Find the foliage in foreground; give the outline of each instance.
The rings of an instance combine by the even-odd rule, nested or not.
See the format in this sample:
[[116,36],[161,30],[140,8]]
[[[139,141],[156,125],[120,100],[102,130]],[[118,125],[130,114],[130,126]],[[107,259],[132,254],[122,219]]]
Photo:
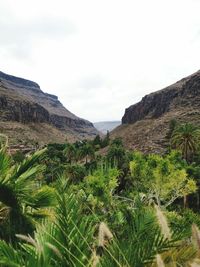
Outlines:
[[[111,266],[125,266],[129,267],[134,266],[157,266],[158,254],[160,259],[166,262],[166,266],[171,266],[170,264],[174,264],[173,266],[188,266],[197,256],[197,248],[186,240],[181,238],[181,231],[174,233],[168,228],[167,222],[163,213],[160,209],[151,207],[143,207],[141,203],[133,209],[128,210],[124,214],[127,227],[122,231],[123,235],[114,234],[104,223],[97,222],[94,217],[82,216],[81,207],[74,195],[64,193],[62,196],[57,195],[58,204],[55,211],[55,217],[53,223],[47,221],[41,225],[38,225],[34,237],[21,235],[17,235],[19,242],[17,249],[4,241],[0,241],[0,263],[3,266],[14,266],[18,267],[25,266],[29,267],[56,266],[100,266],[104,267]],[[198,238],[198,228],[194,225],[197,237]]]
[[138,152],[132,153],[126,151],[121,140],[117,139],[112,141],[105,156],[98,154],[99,148],[104,146],[109,140],[108,135],[105,143],[99,137],[90,142],[78,142],[74,144],[52,145],[45,150],[37,152],[31,156],[19,159],[11,158],[6,152],[6,148],[2,147],[0,153],[0,266],[15,266],[40,267],[69,266],[106,267],[110,266],[129,267],[197,266],[200,254],[199,248],[200,240],[200,215],[189,209],[183,210],[180,200],[187,195],[195,193],[198,185],[199,171],[197,162],[190,163],[184,160],[184,155],[174,151],[165,156],[153,155],[144,155]]
[[55,205],[55,196],[54,189],[49,187],[46,185],[42,187],[39,186],[39,177],[43,167],[37,163],[45,151],[38,151],[33,155],[25,159],[22,163],[13,165],[11,159],[7,154],[5,148],[0,149],[0,206],[0,210],[2,215],[0,218],[0,237],[12,242],[15,238],[15,233],[32,233],[35,228],[35,225],[38,220],[47,216],[50,214],[50,208]]

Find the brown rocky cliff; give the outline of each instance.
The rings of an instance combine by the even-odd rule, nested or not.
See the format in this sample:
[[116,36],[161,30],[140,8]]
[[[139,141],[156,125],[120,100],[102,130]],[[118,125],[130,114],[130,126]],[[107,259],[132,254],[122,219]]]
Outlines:
[[200,125],[200,71],[199,71],[159,91],[150,94],[143,97],[141,101],[131,106],[125,110],[125,113],[122,119],[122,125],[120,126],[112,132],[112,137],[122,137],[127,148],[140,150],[147,153],[157,153],[164,152],[168,144],[166,141],[166,137],[169,127],[170,120],[175,119],[181,122],[185,122],[189,121]]
[[38,84],[34,82],[13,76],[0,72],[0,123],[2,127],[0,130],[5,131],[3,126],[3,122],[14,122],[24,124],[39,123],[43,123],[48,124],[57,129],[55,138],[55,142],[59,142],[59,137],[58,131],[62,131],[61,136],[65,136],[66,138],[70,135],[74,140],[94,137],[98,133],[93,124],[86,120],[80,118],[76,116],[68,110],[62,105],[58,99],[58,97],[51,94],[44,93],[40,88]]
[[14,121],[24,123],[36,122],[34,123],[41,122],[49,122],[50,120],[49,112],[46,110],[41,106],[36,103],[33,103],[16,99],[15,100],[5,95],[0,95],[0,120],[3,121]]
[[130,123],[134,123],[137,121],[147,118],[157,118],[161,116],[165,113],[171,111],[174,109],[183,107],[189,105],[194,104],[200,107],[200,101],[199,103],[200,93],[200,70],[192,75],[189,76],[166,88],[151,94],[144,96],[140,102],[136,104],[131,106],[125,110],[125,113],[122,119],[122,124]]

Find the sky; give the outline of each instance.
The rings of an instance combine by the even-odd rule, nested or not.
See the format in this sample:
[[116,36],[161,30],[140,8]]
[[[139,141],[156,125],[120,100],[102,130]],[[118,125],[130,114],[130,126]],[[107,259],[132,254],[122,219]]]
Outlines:
[[55,0],[0,0],[0,70],[9,74],[29,79],[38,83],[43,91],[57,95],[65,107],[78,116],[94,122],[100,121],[121,120],[126,108],[137,102],[145,95],[151,92],[159,90],[200,69],[200,0]]

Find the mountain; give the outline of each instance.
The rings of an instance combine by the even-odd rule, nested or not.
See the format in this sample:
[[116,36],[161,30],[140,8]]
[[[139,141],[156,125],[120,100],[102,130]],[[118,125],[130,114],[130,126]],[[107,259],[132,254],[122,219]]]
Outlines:
[[169,130],[169,124],[172,119],[175,119],[180,122],[192,122],[195,124],[200,124],[200,71],[197,72],[163,89],[150,94],[143,97],[141,101],[131,106],[125,110],[125,113],[122,119],[122,125],[116,128],[112,133],[112,137],[122,137],[127,148],[139,150],[148,153],[157,153],[164,152],[168,143],[166,137]]
[[95,128],[99,131],[104,134],[106,134],[108,130],[109,132],[111,131],[115,128],[121,124],[121,121],[104,121],[102,122],[98,122],[94,123]]
[[45,144],[51,142],[57,142],[72,141],[95,137],[94,136],[99,132],[94,127],[92,123],[76,116],[64,107],[59,100],[57,96],[46,93],[42,91],[37,83],[21,78],[10,75],[0,72],[0,133],[8,135],[10,143],[16,144],[17,143],[34,143]]

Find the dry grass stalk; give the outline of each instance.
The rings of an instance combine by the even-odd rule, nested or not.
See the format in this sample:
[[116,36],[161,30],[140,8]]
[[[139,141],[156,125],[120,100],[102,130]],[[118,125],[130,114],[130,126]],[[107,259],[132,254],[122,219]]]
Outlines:
[[196,224],[193,224],[192,227],[192,241],[194,245],[198,250],[199,252],[200,248],[200,231]]
[[16,237],[19,238],[24,241],[31,244],[35,247],[37,248],[37,244],[35,240],[29,235],[28,236],[19,234],[16,234]]
[[16,237],[21,238],[19,239],[23,240],[28,243],[32,244],[38,251],[38,252],[42,253],[43,250],[41,244],[40,244],[34,239],[29,235],[28,236],[19,234],[16,234]]
[[98,256],[95,249],[94,249],[92,253],[91,263],[91,267],[96,267],[98,265],[100,258],[100,256]]
[[189,265],[192,267],[200,267],[200,263],[195,261],[191,264]]
[[99,247],[104,247],[108,241],[112,239],[113,237],[113,236],[110,230],[107,225],[103,222],[101,222],[99,226],[98,242]]
[[157,253],[156,258],[157,267],[165,267],[165,265],[162,258],[160,254],[158,254]]
[[[99,226],[98,239],[98,248],[104,248],[109,241],[113,238],[113,236],[110,230],[107,225],[103,222],[101,222]],[[91,266],[92,267],[96,267],[98,265],[100,258],[101,252],[100,255],[97,251],[97,249],[93,249],[92,251]]]
[[52,245],[51,243],[47,242],[46,245],[61,259],[62,259],[62,255],[56,246]]
[[156,205],[155,205],[157,220],[158,218],[158,222],[160,226],[162,233],[165,237],[166,238],[171,239],[171,233],[170,229],[168,225],[167,219],[166,217],[160,208]]

